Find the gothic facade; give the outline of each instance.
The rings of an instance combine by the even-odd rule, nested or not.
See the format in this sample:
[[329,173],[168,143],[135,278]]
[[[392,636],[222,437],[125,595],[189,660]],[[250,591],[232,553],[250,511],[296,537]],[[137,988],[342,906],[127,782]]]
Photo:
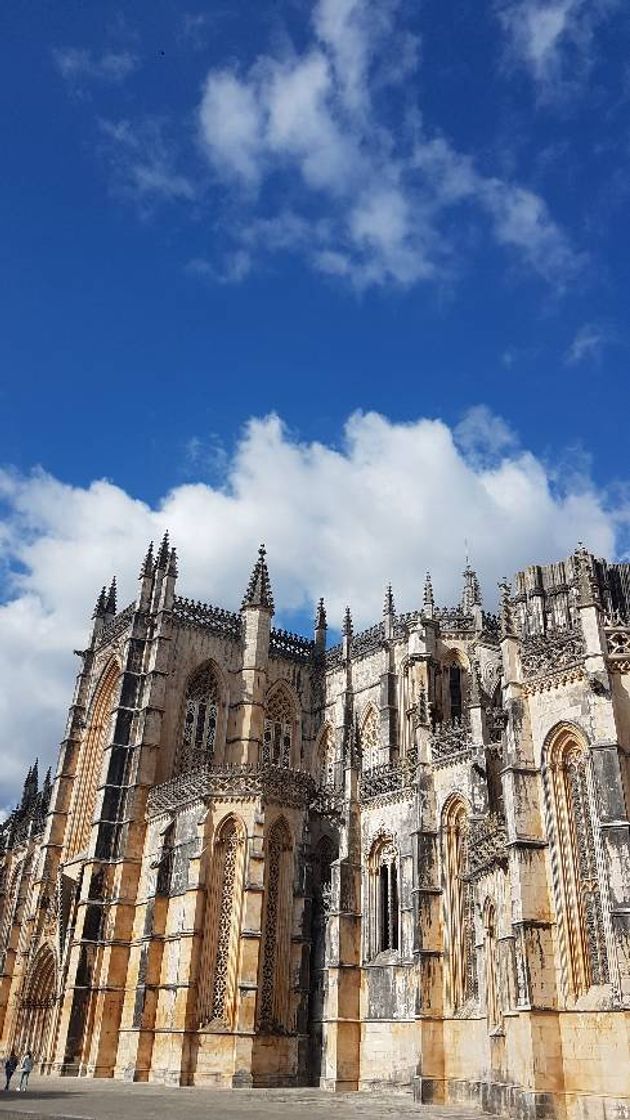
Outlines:
[[419,1101],[466,1101],[517,1116],[628,1117],[630,1106],[630,566],[599,561],[582,547],[561,563],[530,567],[503,586],[499,616],[483,611],[476,575],[467,565],[460,604],[436,607],[429,577],[419,609],[398,615],[388,588],[381,622],[356,635],[347,611],[340,645],[327,645],[325,608],[320,602],[313,640],[272,627],[273,598],[263,549],[237,614],[179,596],[175,553],[166,538],[143,562],[136,601],[117,612],[114,586],[98,599],[90,642],[84,650],[54,780],[29,772],[21,804],[0,827],[2,870],[0,906],[0,1023],[3,1047],[32,1048],[42,1071],[223,1087],[315,1084],[336,1091],[410,1085]]

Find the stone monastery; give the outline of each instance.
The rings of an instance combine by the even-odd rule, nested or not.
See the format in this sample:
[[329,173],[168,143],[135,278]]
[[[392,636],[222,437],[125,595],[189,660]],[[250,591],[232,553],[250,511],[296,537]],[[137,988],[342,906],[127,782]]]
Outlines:
[[312,640],[274,628],[271,583],[262,547],[238,614],[179,596],[175,553],[167,538],[143,560],[136,601],[118,613],[114,586],[98,598],[89,645],[83,652],[56,773],[39,788],[36,767],[28,774],[21,803],[0,828],[0,1046],[32,1049],[42,1071],[228,1088],[313,1085],[336,1091],[411,1086],[419,1102],[463,1101],[519,1117],[628,1118],[630,1108],[630,565],[606,563],[580,547],[563,562],[527,568],[502,587],[499,617],[483,611],[477,577],[467,564],[458,606],[438,607],[428,577],[419,609],[399,615],[388,588],[381,622],[356,635],[347,610],[341,645],[328,646],[325,607],[320,601]]

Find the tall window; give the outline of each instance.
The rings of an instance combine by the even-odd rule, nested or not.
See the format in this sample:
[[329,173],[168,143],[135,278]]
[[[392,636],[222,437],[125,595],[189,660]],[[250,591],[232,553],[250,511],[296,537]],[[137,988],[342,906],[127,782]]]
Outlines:
[[163,833],[156,880],[156,895],[161,896],[167,896],[171,895],[175,853],[175,822],[171,821]]
[[333,729],[327,724],[320,738],[317,755],[316,767],[317,771],[316,776],[319,781],[324,785],[332,787],[335,783],[335,738]]
[[449,668],[448,678],[450,705],[450,717],[452,721],[461,722],[462,716],[462,670],[458,664],[452,663]]
[[197,669],[189,679],[185,695],[180,750],[180,770],[209,763],[213,760],[216,742],[219,704],[219,686],[217,676],[211,664],[206,663]]
[[238,964],[245,858],[245,834],[242,823],[231,816],[221,826],[214,845],[212,868],[212,877],[206,902],[205,925],[201,956],[198,1015],[200,1027],[212,1022],[227,1029],[233,1029],[235,1019]]
[[452,1011],[458,1010],[475,993],[476,983],[472,887],[466,877],[468,854],[469,821],[466,805],[458,796],[448,802],[443,814],[442,833],[444,876],[444,899],[445,909],[444,920],[447,964],[446,972],[447,990],[447,1001]]
[[286,689],[279,687],[272,692],[267,701],[263,748],[263,761],[271,764],[288,767],[291,762],[295,716],[294,704],[290,695]]
[[589,792],[588,771],[589,757],[586,749],[569,730],[563,730],[557,737],[550,750],[547,779],[550,796],[552,845],[553,858],[558,872],[556,894],[559,923],[569,994],[576,997],[588,990],[591,985],[609,982],[609,974],[601,897],[597,867],[594,820]]
[[69,817],[70,825],[65,858],[70,859],[87,848],[93,819],[105,745],[114,701],[114,692],[120,673],[118,663],[112,660],[105,670],[96,691],[92,705],[86,734],[81,745],[74,787],[74,801]]
[[500,1001],[498,985],[498,968],[497,921],[495,905],[487,899],[483,915],[484,927],[486,1007],[487,1022],[489,1031],[497,1030],[501,1024],[501,1018]]
[[362,766],[364,771],[369,770],[378,765],[379,757],[379,716],[375,707],[371,704],[364,718],[361,729],[360,740],[362,755]]
[[291,929],[293,905],[293,856],[291,834],[284,818],[279,818],[273,825],[268,836],[265,852],[265,897],[258,1015],[260,1031],[268,1033],[285,1030],[290,1027],[290,969]]
[[368,956],[372,958],[382,952],[399,949],[400,935],[398,860],[397,850],[391,838],[385,837],[376,841],[373,847],[368,861],[369,891],[369,939]]

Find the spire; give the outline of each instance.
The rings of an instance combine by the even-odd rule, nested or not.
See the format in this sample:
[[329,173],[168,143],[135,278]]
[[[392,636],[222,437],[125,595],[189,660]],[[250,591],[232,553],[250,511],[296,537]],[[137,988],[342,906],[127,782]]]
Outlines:
[[317,608],[315,622],[315,630],[323,630],[327,629],[327,618],[324,599],[320,598]]
[[48,812],[52,791],[52,783],[51,768],[49,767],[46,772],[42,787],[42,805],[44,813]]
[[500,596],[500,628],[501,638],[512,636],[514,632],[510,595],[510,586],[508,581],[505,577],[499,582]]
[[480,607],[482,602],[480,586],[476,572],[471,568],[467,557],[465,569],[463,573],[464,585],[461,603],[462,609],[465,614],[471,614],[474,607]]
[[24,783],[21,804],[22,809],[28,808],[32,803],[38,792],[38,761],[36,760],[33,766],[29,769]]
[[423,592],[423,614],[425,617],[432,618],[434,613],[435,604],[433,587],[430,573],[427,570]]
[[116,577],[113,577],[109,588],[106,605],[106,613],[108,614],[115,615],[117,611],[117,594]]
[[162,539],[157,556],[155,564],[156,567],[165,571],[168,566],[170,553],[169,550],[169,535],[167,530]]
[[383,615],[386,616],[390,615],[391,616],[395,615],[395,605],[392,587],[392,585],[388,584],[386,589],[383,610]]
[[107,612],[107,591],[105,586],[103,586],[98,596],[92,616],[93,619],[103,618]]
[[242,603],[242,609],[249,607],[264,608],[273,613],[274,605],[270,579],[266,561],[266,549],[262,543],[258,551],[258,558],[251,574]]
[[139,573],[139,579],[143,579],[152,576],[154,564],[154,550],[153,541],[151,541],[149,545]]
[[168,569],[168,575],[174,578],[177,578],[178,572],[177,556],[176,549],[173,547],[170,552],[169,562]]
[[345,610],[342,631],[342,636],[349,639],[353,636],[353,623],[350,608],[348,605]]

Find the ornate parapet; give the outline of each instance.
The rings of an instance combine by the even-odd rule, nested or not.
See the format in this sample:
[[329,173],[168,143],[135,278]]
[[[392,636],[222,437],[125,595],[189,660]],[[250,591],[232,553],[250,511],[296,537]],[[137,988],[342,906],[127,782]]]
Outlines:
[[507,867],[508,860],[507,837],[505,822],[502,818],[495,814],[491,814],[486,817],[472,822],[469,837],[467,878],[472,879],[479,878],[496,867]]
[[240,639],[242,623],[240,614],[207,604],[175,595],[173,603],[173,616],[181,623],[198,627],[208,630],[215,634],[236,640]]
[[402,793],[410,789],[413,785],[415,774],[415,759],[405,759],[400,762],[383,764],[367,770],[360,777],[360,801],[365,802],[380,798],[385,798]]
[[147,815],[152,816],[165,812],[175,812],[197,801],[202,802],[219,799],[232,800],[259,800],[264,803],[273,803],[285,806],[312,810],[327,815],[339,815],[343,802],[343,795],[328,787],[319,787],[309,772],[266,764],[259,767],[251,765],[219,766],[206,765],[187,771],[152,789],[148,796]]
[[431,755],[434,766],[439,768],[461,761],[472,754],[474,748],[470,727],[457,721],[449,724],[440,724],[436,725],[430,737]]
[[303,663],[310,661],[314,654],[315,646],[313,640],[304,637],[278,628],[272,628],[270,636],[270,643],[269,650],[270,656],[278,657]]
[[96,648],[97,650],[116,640],[131,624],[135,608],[135,604],[131,603],[108,623],[103,628],[99,636]]
[[630,622],[616,614],[615,616],[606,618],[604,628],[607,651],[607,663],[610,671],[616,673],[625,673],[630,672]]
[[582,630],[577,627],[568,627],[543,634],[524,635],[521,640],[520,654],[524,680],[529,683],[539,681],[546,677],[556,680],[575,670],[582,668],[586,651]]

